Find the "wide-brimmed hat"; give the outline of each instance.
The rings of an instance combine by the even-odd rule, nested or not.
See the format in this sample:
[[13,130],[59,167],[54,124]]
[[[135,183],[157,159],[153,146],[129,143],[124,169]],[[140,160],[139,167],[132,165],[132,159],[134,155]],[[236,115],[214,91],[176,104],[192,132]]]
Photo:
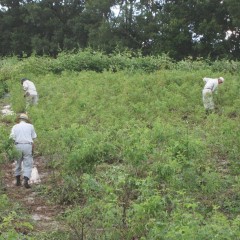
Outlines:
[[21,113],[18,118],[20,120],[26,120],[24,121],[29,122],[29,118],[27,114],[23,113]]

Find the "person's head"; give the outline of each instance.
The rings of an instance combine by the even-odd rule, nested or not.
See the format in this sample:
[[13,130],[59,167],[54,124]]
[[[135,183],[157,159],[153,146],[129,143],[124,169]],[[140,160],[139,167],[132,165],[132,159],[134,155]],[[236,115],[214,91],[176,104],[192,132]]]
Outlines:
[[28,123],[30,122],[29,119],[28,115],[24,113],[22,113],[18,116],[18,120],[19,122],[23,120],[24,121]]
[[21,84],[23,84],[23,82],[27,80],[27,78],[22,78],[21,80]]
[[224,82],[224,78],[223,77],[219,77],[218,80],[218,84],[220,84]]

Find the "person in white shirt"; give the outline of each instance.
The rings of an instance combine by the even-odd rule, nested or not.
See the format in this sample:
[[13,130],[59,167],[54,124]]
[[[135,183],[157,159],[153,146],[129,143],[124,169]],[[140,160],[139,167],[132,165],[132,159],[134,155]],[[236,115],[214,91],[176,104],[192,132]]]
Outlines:
[[36,105],[38,102],[38,94],[35,86],[34,83],[26,78],[22,78],[21,80],[22,86],[23,84],[23,89],[25,93],[24,92],[24,97],[26,97],[27,101],[27,105]]
[[205,83],[205,85],[202,91],[202,95],[204,107],[206,111],[207,114],[214,110],[215,106],[214,107],[213,95],[214,91],[216,93],[218,86],[218,85],[223,83],[224,82],[224,78],[223,77],[215,78],[216,79],[204,77],[203,80]]
[[11,130],[10,137],[14,140],[16,149],[17,149],[20,154],[19,153],[19,157],[17,160],[15,172],[16,180],[16,186],[21,186],[21,179],[20,179],[22,168],[23,167],[24,184],[25,188],[29,188],[31,187],[28,182],[29,178],[30,180],[33,164],[33,158],[34,140],[37,136],[33,125],[29,122],[29,118],[26,114],[22,113],[18,118],[19,122],[13,126]]

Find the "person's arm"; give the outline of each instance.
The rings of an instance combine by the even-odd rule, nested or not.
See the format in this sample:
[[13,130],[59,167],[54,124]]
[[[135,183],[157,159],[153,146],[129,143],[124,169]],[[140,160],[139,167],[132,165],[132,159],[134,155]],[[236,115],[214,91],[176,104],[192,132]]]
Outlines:
[[11,129],[11,132],[9,138],[13,140],[14,142],[15,140],[15,138],[14,127]]
[[25,93],[24,92],[24,97],[25,97],[29,96],[28,89],[29,87],[26,81],[24,81],[23,84],[23,89]]
[[26,91],[28,90],[28,85],[26,81],[24,81],[23,84],[23,90]]

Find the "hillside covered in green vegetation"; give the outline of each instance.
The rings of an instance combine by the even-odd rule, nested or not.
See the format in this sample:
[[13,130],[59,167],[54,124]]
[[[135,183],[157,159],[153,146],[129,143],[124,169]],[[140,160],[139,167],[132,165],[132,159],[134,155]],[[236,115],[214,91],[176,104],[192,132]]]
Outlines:
[[[8,196],[2,184],[0,198],[0,239],[117,239],[165,240],[240,239],[240,162],[240,83],[239,79],[240,63],[225,61],[208,62],[203,60],[174,62],[165,56],[143,58],[117,54],[111,58],[98,53],[85,52],[74,55],[63,54],[56,59],[32,57],[21,61],[14,58],[8,58],[0,60],[0,82],[1,104],[9,102],[16,114],[25,111],[25,101],[19,80],[24,76],[35,82],[39,95],[39,105],[26,109],[38,135],[36,142],[35,158],[42,157],[46,160],[46,169],[51,169],[48,184],[41,184],[32,188],[53,203],[66,206],[66,211],[60,216],[63,223],[70,227],[71,231],[51,231],[36,232],[30,219],[25,221],[31,226],[25,234],[18,230],[19,221],[16,216],[20,210]],[[15,123],[16,115],[1,116],[0,127],[0,165],[13,161],[14,153],[9,137],[10,129]],[[202,102],[203,77],[218,77],[223,76],[225,80],[214,97],[217,108],[215,113],[206,116]],[[1,171],[1,183],[4,182],[4,171]],[[7,91],[10,98],[2,98]]]

